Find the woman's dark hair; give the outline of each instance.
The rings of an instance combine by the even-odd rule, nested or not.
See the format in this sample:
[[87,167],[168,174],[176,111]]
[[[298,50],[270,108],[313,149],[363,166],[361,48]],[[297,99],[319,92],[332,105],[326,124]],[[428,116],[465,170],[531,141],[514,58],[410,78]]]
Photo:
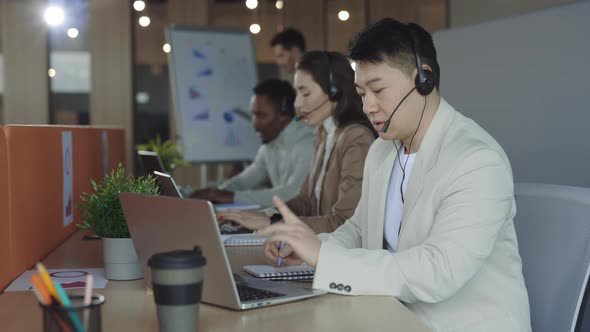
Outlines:
[[337,126],[342,128],[350,124],[357,123],[367,126],[373,133],[376,137],[376,132],[368,119],[362,110],[362,101],[355,88],[354,81],[354,71],[345,56],[337,52],[317,51],[311,51],[304,54],[296,65],[296,69],[304,71],[310,74],[314,80],[329,97],[332,93],[330,83],[330,75],[332,78],[332,85],[338,90],[335,99],[337,103],[333,113],[334,119]]

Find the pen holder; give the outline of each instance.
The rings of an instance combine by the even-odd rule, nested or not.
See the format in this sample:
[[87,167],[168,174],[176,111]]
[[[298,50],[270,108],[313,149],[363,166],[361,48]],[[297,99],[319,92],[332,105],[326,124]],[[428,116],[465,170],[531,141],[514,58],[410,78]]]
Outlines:
[[90,305],[83,305],[83,295],[69,295],[73,306],[69,307],[65,307],[57,305],[48,305],[40,304],[43,314],[43,332],[101,332],[101,309],[105,300],[104,295],[94,294]]

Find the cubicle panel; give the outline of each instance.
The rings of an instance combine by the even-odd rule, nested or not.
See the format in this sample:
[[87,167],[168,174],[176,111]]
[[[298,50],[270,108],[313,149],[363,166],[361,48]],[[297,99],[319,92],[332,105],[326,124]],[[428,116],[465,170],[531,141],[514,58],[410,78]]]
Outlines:
[[[28,126],[6,126],[4,130],[7,142],[10,206],[9,213],[10,223],[10,244],[14,272],[21,273],[46,255],[77,229],[75,224],[79,222],[79,214],[75,206],[80,203],[79,190],[83,182],[87,182],[88,155],[93,148],[88,145],[89,129],[81,127]],[[69,205],[74,215],[72,222],[64,226],[64,180],[62,163],[62,132],[72,132],[72,200]]]
[[8,164],[5,135],[2,127],[0,127],[0,291],[1,293],[13,278],[10,256],[9,235],[9,212],[8,177]]
[[76,163],[73,168],[73,181],[74,219],[75,224],[81,222],[80,212],[77,206],[82,203],[81,198],[82,193],[92,191],[90,179],[94,179],[99,182],[102,178],[102,174],[96,171],[101,167],[97,156],[101,154],[102,148],[93,138],[93,132],[89,127],[88,126],[73,129],[81,129],[84,131],[73,138],[73,146],[76,158],[74,159]]
[[81,203],[80,195],[84,192],[88,192],[93,191],[91,184],[91,179],[95,180],[97,183],[102,181],[105,174],[116,168],[119,162],[124,162],[125,156],[125,134],[122,128],[83,127],[87,131],[87,135],[81,136],[78,144],[87,148],[80,151],[84,154],[84,166],[76,169],[78,174],[75,175],[74,190],[76,194],[76,199]]
[[[4,272],[8,269],[8,277],[10,281],[44,257],[78,228],[74,225],[82,221],[77,207],[81,202],[81,193],[92,191],[90,180],[102,181],[105,172],[116,167],[119,162],[125,159],[124,129],[108,128],[97,128],[85,126],[59,126],[16,125],[3,127],[0,154],[0,159],[4,155],[4,164],[0,163],[0,251],[0,265],[5,254],[10,260],[10,268],[2,270],[0,274],[0,288],[3,284]],[[64,135],[67,131],[71,133],[71,152],[68,157],[64,157]],[[65,189],[64,175],[71,170],[72,191],[70,196]],[[64,209],[72,212],[71,222],[65,218]],[[73,164],[70,170],[64,163],[64,158]],[[3,250],[3,244],[7,244],[7,250]],[[64,195],[72,198],[64,200]]]
[[107,128],[109,129],[101,129],[101,131],[106,132],[108,145],[108,154],[107,152],[108,160],[108,169],[111,170],[118,167],[118,163],[122,163],[129,169],[133,169],[133,165],[126,165],[126,156],[125,137],[125,133],[123,129]]

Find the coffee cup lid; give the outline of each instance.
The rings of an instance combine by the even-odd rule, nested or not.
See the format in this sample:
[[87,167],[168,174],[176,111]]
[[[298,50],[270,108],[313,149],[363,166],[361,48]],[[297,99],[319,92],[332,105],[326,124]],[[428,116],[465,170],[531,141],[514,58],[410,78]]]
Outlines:
[[176,250],[154,254],[148,261],[148,267],[159,269],[179,269],[200,267],[206,265],[206,259],[202,254],[199,246],[195,246],[193,250]]

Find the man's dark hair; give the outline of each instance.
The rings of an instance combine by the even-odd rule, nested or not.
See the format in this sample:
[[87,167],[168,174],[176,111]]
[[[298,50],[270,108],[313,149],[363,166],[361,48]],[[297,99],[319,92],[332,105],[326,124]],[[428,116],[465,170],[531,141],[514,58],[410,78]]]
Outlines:
[[325,94],[330,95],[330,71],[332,74],[332,84],[337,88],[338,92],[337,103],[333,112],[334,119],[338,127],[342,128],[353,123],[358,123],[367,126],[373,133],[376,137],[376,133],[368,119],[362,110],[362,101],[355,88],[354,81],[354,71],[345,56],[337,52],[315,51],[311,51],[304,54],[296,65],[296,70],[301,70],[309,73]]
[[287,50],[291,50],[294,47],[298,47],[303,53],[306,50],[305,39],[301,32],[295,29],[291,28],[287,28],[282,31],[276,34],[272,39],[270,43],[271,47],[278,45],[280,45]]
[[264,95],[269,99],[273,106],[274,111],[292,117],[295,115],[294,104],[296,94],[293,88],[289,82],[277,79],[267,79],[257,84],[253,90],[256,95]]
[[390,18],[386,18],[368,25],[351,39],[348,45],[347,57],[354,61],[366,61],[377,64],[385,61],[409,75],[416,69],[415,53],[413,43],[419,51],[422,64],[426,64],[431,67],[435,78],[437,90],[439,88],[440,80],[440,69],[437,60],[437,56],[431,34],[415,23],[405,24]]

